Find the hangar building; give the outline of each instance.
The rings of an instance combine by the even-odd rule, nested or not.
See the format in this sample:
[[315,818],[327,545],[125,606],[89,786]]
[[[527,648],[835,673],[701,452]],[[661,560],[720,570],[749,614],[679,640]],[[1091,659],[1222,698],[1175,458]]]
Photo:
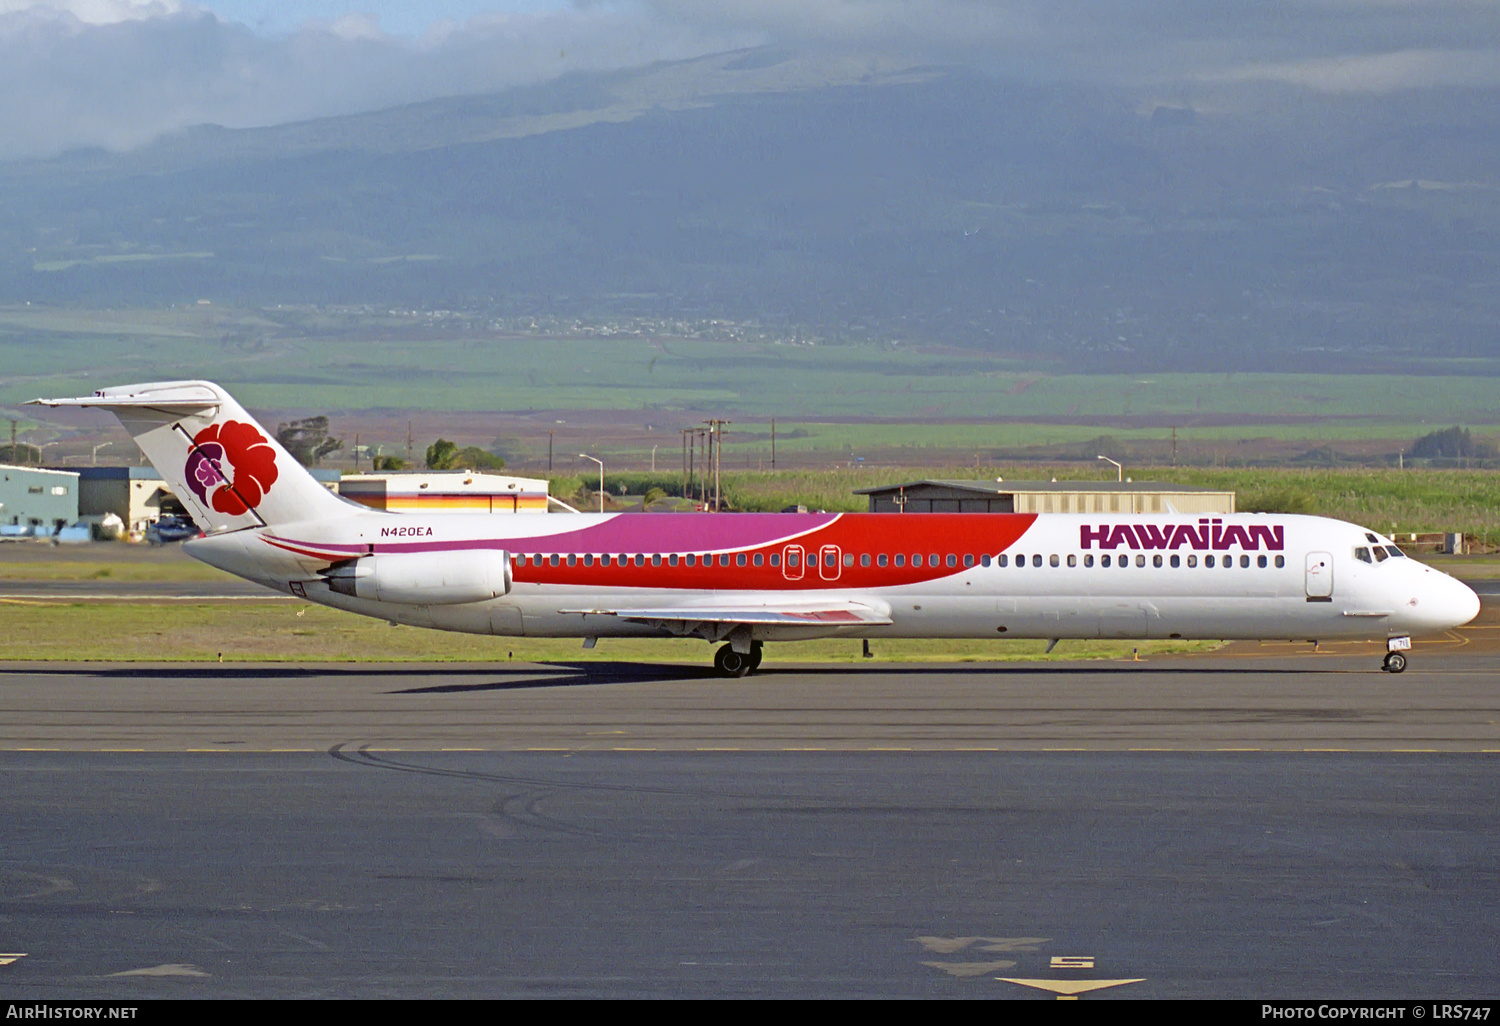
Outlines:
[[6,534],[34,533],[51,534],[58,529],[75,523],[79,517],[79,477],[77,473],[30,467],[0,465],[0,525]]
[[924,480],[855,491],[868,497],[870,512],[1132,513],[1234,513],[1235,492],[1158,482],[1058,481],[998,481]]

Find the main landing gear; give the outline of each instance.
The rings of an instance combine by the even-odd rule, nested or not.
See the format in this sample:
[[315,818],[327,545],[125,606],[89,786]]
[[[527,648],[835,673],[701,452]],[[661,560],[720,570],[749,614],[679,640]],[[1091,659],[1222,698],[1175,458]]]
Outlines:
[[750,654],[743,654],[735,651],[731,644],[726,644],[717,650],[714,660],[715,669],[723,676],[737,678],[745,676],[759,667],[763,653],[763,643],[759,641],[752,641]]

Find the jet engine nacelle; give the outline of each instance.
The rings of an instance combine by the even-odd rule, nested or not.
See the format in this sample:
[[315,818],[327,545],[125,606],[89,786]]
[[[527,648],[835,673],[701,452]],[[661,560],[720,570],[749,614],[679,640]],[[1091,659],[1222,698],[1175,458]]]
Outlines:
[[332,592],[356,598],[411,605],[447,605],[486,601],[507,594],[512,586],[511,562],[507,552],[496,550],[470,550],[457,551],[373,554],[334,564],[322,572]]

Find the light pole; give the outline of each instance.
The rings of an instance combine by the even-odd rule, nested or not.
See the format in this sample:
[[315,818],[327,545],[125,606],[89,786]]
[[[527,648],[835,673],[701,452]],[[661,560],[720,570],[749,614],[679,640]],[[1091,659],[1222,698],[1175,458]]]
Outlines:
[[604,465],[602,460],[581,452],[578,457],[591,460],[599,465],[600,480],[599,489],[599,512],[604,513]]
[[1103,455],[1099,455],[1097,459],[1105,461],[1113,465],[1117,468],[1117,479],[1119,482],[1123,482],[1123,468],[1121,464]]
[[651,470],[654,474],[656,471],[656,453],[658,446],[653,444],[651,452]]
[[116,443],[115,441],[107,441],[107,442],[96,445],[92,447],[91,464],[93,466],[97,466],[97,454],[100,449]]

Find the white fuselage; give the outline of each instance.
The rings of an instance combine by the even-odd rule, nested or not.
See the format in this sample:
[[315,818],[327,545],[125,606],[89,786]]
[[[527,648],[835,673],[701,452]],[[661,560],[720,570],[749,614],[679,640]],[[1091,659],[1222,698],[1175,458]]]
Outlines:
[[[1387,542],[1355,525],[1316,517],[1255,515],[1187,516],[960,514],[811,514],[417,515],[355,512],[344,518],[237,531],[188,543],[195,557],[280,591],[338,608],[408,624],[476,633],[554,637],[697,635],[716,640],[725,632],[694,630],[695,612],[723,620],[723,610],[809,611],[833,604],[860,609],[865,621],[763,624],[739,613],[757,640],[787,640],[820,636],[962,638],[1380,639],[1441,631],[1468,621],[1478,612],[1478,597],[1462,583],[1401,555]],[[395,557],[419,567],[424,553],[503,553],[510,572],[502,593],[479,601],[396,603],[338,593],[328,586],[329,566]]]

